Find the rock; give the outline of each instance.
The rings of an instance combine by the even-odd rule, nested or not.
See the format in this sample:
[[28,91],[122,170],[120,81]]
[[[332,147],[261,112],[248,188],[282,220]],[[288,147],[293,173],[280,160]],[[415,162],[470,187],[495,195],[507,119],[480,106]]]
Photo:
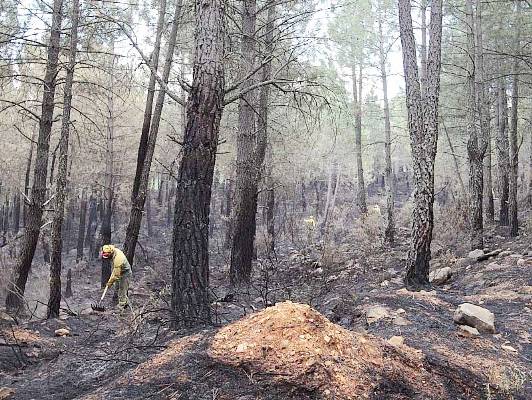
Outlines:
[[519,293],[522,294],[528,295],[532,295],[532,286],[524,286],[519,289]]
[[236,351],[237,352],[242,352],[246,351],[246,350],[248,347],[246,343],[241,343],[237,346]]
[[510,257],[513,258],[518,258],[516,259],[522,258],[522,255],[517,253],[513,254],[511,254]]
[[468,253],[468,258],[472,259],[476,259],[479,257],[484,255],[484,251],[481,249],[475,249],[477,250],[473,250]]
[[432,284],[437,285],[441,285],[447,282],[452,276],[452,271],[450,267],[444,267],[430,272],[429,276],[429,280]]
[[379,305],[374,305],[376,306],[370,306],[370,307],[366,309],[366,318],[368,323],[370,324],[384,318],[388,318],[390,315],[388,309],[384,307]]
[[478,329],[478,331],[488,333],[495,333],[494,318],[494,314],[487,309],[470,303],[464,303],[459,305],[455,311],[453,319],[455,323],[462,325],[466,325],[474,327]]
[[69,336],[71,333],[69,329],[64,328],[60,328],[54,331],[56,337],[57,336],[61,336],[59,337]]
[[5,312],[0,310],[0,322],[2,321],[6,321],[10,323],[15,323],[15,321],[10,315]]
[[402,308],[400,308],[396,310],[396,314],[401,314],[407,312]]
[[465,325],[459,325],[458,328],[458,334],[464,337],[478,337],[480,334],[478,330],[476,328]]
[[470,264],[472,260],[468,258],[460,258],[455,260],[454,265],[455,268],[461,268],[466,267]]
[[500,346],[502,347],[501,348],[505,350],[510,352],[517,353],[518,351],[513,347],[509,345],[504,344]]
[[317,268],[311,272],[313,276],[314,275],[321,275],[323,272],[323,268],[319,267],[320,268]]
[[501,257],[506,257],[511,255],[512,253],[512,252],[508,250],[503,250],[505,251],[500,252],[498,256]]
[[396,316],[393,321],[394,325],[401,326],[406,326],[411,324],[412,323],[405,318],[401,316]]
[[527,264],[527,260],[523,258],[519,258],[517,262],[517,266],[525,266]]
[[401,336],[393,336],[386,341],[393,346],[400,346],[404,344],[404,338]]
[[6,387],[0,387],[0,400],[5,400],[10,399],[13,394],[15,394],[15,392],[13,389]]
[[385,281],[381,282],[380,286],[382,287],[386,287],[389,286],[389,281],[387,280],[383,280]]

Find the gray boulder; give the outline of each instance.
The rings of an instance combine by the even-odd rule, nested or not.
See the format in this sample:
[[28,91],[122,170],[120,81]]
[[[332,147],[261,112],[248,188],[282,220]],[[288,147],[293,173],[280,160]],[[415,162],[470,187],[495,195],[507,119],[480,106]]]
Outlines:
[[446,283],[452,276],[452,271],[450,267],[445,267],[443,268],[437,269],[429,273],[429,280],[432,284],[436,285],[440,285]]
[[463,325],[467,325],[476,328],[479,332],[490,333],[495,333],[494,314],[487,309],[470,303],[464,303],[459,305],[455,311],[453,319],[456,324]]

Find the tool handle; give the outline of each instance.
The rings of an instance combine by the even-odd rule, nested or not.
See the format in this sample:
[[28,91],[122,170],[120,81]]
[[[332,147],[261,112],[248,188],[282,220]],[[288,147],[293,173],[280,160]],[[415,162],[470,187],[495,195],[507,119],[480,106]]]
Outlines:
[[101,297],[100,302],[103,301],[104,298],[107,292],[108,288],[107,286],[106,286]]

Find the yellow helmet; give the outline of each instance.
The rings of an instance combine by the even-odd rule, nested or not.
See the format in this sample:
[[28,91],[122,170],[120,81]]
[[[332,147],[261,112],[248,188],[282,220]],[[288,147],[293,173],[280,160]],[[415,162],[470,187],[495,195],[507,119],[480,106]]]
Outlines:
[[114,248],[115,249],[113,245],[104,245],[102,248],[101,254],[102,258],[107,259],[111,257],[114,252]]

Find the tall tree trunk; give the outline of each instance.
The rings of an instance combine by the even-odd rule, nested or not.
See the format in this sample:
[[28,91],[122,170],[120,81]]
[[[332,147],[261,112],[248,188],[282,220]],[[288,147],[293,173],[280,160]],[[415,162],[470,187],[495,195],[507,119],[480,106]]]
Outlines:
[[[108,112],[106,124],[107,128],[105,164],[105,171],[104,194],[102,202],[100,235],[101,245],[111,244],[112,235],[112,223],[114,200],[114,159],[115,155],[114,148],[114,124],[115,120],[114,105],[114,66],[116,58],[114,52],[115,44],[113,39],[110,45],[110,50],[111,58],[109,66],[109,89],[107,93],[107,104]],[[106,259],[102,258],[101,281],[101,287],[104,287],[111,274],[111,264],[110,259]]]
[[511,116],[509,142],[510,173],[509,177],[509,224],[510,228],[509,233],[511,237],[516,237],[518,234],[518,206],[517,202],[518,182],[518,150],[518,134],[517,130],[518,126],[518,63],[517,58],[514,64],[512,83]]
[[386,60],[387,56],[384,50],[384,37],[382,27],[382,15],[380,10],[379,13],[378,25],[379,29],[379,47],[380,65],[384,105],[385,139],[385,161],[386,165],[385,169],[386,185],[387,213],[387,224],[385,230],[385,239],[389,244],[393,245],[395,237],[394,197],[395,193],[391,153],[391,126],[387,87],[387,77]]
[[95,249],[95,236],[98,223],[98,209],[97,200],[95,196],[91,194],[89,198],[88,214],[87,229],[86,233],[85,244],[89,250],[89,259],[93,259],[96,252]]
[[[270,254],[274,254],[275,244],[275,231],[274,218],[275,192],[272,173],[273,165],[273,158],[271,142],[268,136],[268,118],[270,91],[270,85],[261,86],[259,97],[258,131],[259,136],[257,148],[257,163],[264,163],[267,169],[265,182],[266,190],[266,219],[267,241],[267,250]],[[267,58],[273,53],[273,45],[274,23],[276,16],[276,4],[272,3],[269,7],[268,12],[268,19],[264,28],[265,32],[265,52]],[[261,78],[263,82],[270,80],[272,68],[271,60],[263,66]],[[305,186],[302,181],[302,201],[304,205],[304,212],[306,209]]]
[[351,67],[354,105],[355,121],[355,151],[357,167],[357,205],[361,215],[367,214],[366,193],[364,178],[363,162],[362,155],[362,106],[362,64],[359,65],[359,71],[358,84],[357,86],[356,71],[356,65],[353,63]]
[[25,196],[23,204],[23,224],[25,228],[27,225],[27,210],[29,205],[27,200],[29,197],[31,168],[33,156],[34,140],[35,142],[36,131],[33,131],[32,133],[29,152],[26,165],[25,178],[24,194]]
[[[475,33],[475,21],[473,10],[472,0],[466,0],[467,30],[467,47],[469,63],[468,68],[468,98],[467,123],[469,134],[467,146],[470,170],[469,175],[469,207],[470,229],[470,249],[480,249],[484,248],[483,235],[483,189],[484,185],[483,164],[484,157],[487,146],[485,123],[484,96],[484,86],[482,70],[482,50],[479,46],[482,42],[480,7],[476,10],[477,29]],[[477,43],[475,43],[475,35],[477,31]]]
[[494,222],[494,198],[493,194],[492,165],[492,155],[491,132],[491,126],[488,132],[488,141],[486,155],[484,160],[485,162],[485,166],[484,170],[485,180],[484,192],[486,205],[486,216],[488,221],[492,223]]
[[161,40],[164,29],[164,20],[166,8],[166,0],[159,0],[159,9],[154,47],[150,60],[150,77],[148,85],[147,94],[142,128],[137,157],[136,173],[134,179],[131,200],[134,202],[138,194],[141,176],[147,149],[150,129],[152,117],[153,103],[155,91],[156,79],[156,75],[158,68],[161,43]]
[[499,216],[499,225],[504,226],[508,226],[509,222],[508,217],[509,176],[510,170],[509,145],[508,134],[508,113],[506,89],[504,79],[500,78],[499,82],[497,115],[498,127],[496,145],[497,149],[499,192],[500,203]]
[[70,126],[70,116],[72,101],[72,90],[77,49],[78,28],[80,9],[79,0],[73,0],[72,5],[71,32],[69,58],[65,82],[61,133],[59,149],[59,161],[56,186],[55,201],[55,207],[52,225],[52,242],[50,272],[50,291],[47,309],[47,318],[55,318],[59,317],[61,298],[61,289],[62,249],[63,245],[62,238],[62,228],[64,216],[64,209],[67,180],[68,154]]
[[332,208],[332,202],[336,188],[335,183],[336,185],[338,170],[338,163],[335,161],[331,161],[330,165],[328,181],[327,187],[327,191],[325,207],[324,212],[324,217],[320,227],[320,231],[322,235],[326,233]]
[[529,138],[530,136],[529,147],[529,157],[528,178],[528,186],[527,201],[529,208],[532,208],[532,118],[530,118],[529,121],[530,126],[529,133],[530,131]]
[[212,0],[208,2],[196,0],[195,33],[195,51],[192,83],[187,104],[187,122],[184,135],[184,145],[178,173],[173,235],[172,296],[171,305],[176,317],[175,326],[195,326],[211,322],[209,287],[209,243],[208,230],[212,182],[224,99],[224,39],[225,35],[224,14],[224,2],[220,0]]
[[16,235],[18,234],[20,227],[20,220],[21,202],[21,198],[19,192],[14,195],[13,201],[14,205],[13,218],[13,234]]
[[406,102],[408,114],[408,125],[411,141],[415,189],[414,194],[413,222],[410,249],[408,255],[405,282],[409,288],[417,289],[428,285],[429,262],[431,256],[430,249],[433,227],[434,174],[434,164],[437,148],[438,126],[438,110],[441,62],[442,1],[434,0],[431,5],[431,15],[429,31],[430,35],[429,50],[427,64],[427,86],[425,92],[425,100],[422,101],[416,54],[416,47],[412,24],[411,7],[410,0],[398,0],[399,10],[399,20],[403,57],[403,64],[406,87]]
[[[251,279],[254,242],[256,233],[256,220],[258,183],[262,162],[258,166],[255,154],[257,138],[256,125],[257,90],[251,90],[239,100],[239,110],[237,144],[236,171],[236,181],[234,205],[232,220],[232,238],[230,272],[231,285],[249,284]],[[256,51],[255,46],[256,0],[243,0],[242,21],[242,28],[241,63],[240,70],[244,88],[252,86],[257,80],[251,75],[255,66]]]
[[[139,180],[138,191],[135,197],[132,197],[132,203],[130,217],[126,233],[126,237],[124,245],[124,252],[131,265],[133,262],[136,245],[138,240],[144,207],[148,190],[149,176],[155,149],[166,92],[165,90],[160,90],[157,97],[148,139],[146,146],[143,165]],[[177,0],[168,46],[162,77],[163,82],[167,84],[169,79],[175,47],[180,16],[181,12],[182,0]]]
[[48,48],[48,55],[45,73],[42,105],[37,144],[37,153],[34,171],[34,177],[30,203],[28,207],[27,224],[23,240],[22,249],[16,264],[10,281],[8,285],[8,293],[6,299],[6,309],[16,312],[23,304],[22,299],[24,294],[28,276],[38,240],[42,221],[43,205],[45,201],[50,137],[55,103],[54,102],[58,64],[62,17],[63,0],[54,0],[51,31]]
[[87,213],[87,204],[85,192],[83,189],[81,193],[80,204],[80,213],[78,231],[77,249],[76,262],[78,262],[83,259],[85,240],[86,215]]

